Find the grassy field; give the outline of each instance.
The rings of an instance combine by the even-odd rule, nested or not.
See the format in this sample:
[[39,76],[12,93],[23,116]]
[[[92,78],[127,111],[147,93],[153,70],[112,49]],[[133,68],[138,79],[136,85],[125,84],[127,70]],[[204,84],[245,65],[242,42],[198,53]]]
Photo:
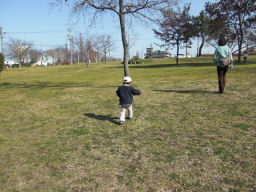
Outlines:
[[216,67],[211,64],[210,58],[183,59],[180,66],[176,67],[174,59],[166,60],[155,60],[151,63],[131,65],[130,69],[134,87],[142,91],[142,95],[134,97],[134,119],[130,120],[123,126],[118,125],[120,109],[115,91],[122,84],[123,72],[121,63],[93,64],[88,68],[84,65],[60,66],[17,69],[6,69],[0,75],[0,191],[16,192],[55,191],[152,191],[256,191],[256,78],[256,57],[249,59],[249,64],[235,65],[233,70],[228,72],[226,89],[223,95],[218,94],[217,76]]

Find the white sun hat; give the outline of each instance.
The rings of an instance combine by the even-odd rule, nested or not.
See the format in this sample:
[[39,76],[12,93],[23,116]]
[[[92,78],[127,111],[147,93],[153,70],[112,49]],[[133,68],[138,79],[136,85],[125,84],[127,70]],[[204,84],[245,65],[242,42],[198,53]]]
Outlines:
[[124,76],[123,82],[126,83],[130,83],[132,81],[131,77],[127,76],[125,78]]

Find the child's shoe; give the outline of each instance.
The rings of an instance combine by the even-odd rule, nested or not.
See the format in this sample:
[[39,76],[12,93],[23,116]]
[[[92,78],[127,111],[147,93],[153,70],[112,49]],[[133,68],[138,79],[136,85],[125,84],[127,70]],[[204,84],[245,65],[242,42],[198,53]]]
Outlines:
[[120,121],[120,125],[123,125],[125,122],[124,121]]

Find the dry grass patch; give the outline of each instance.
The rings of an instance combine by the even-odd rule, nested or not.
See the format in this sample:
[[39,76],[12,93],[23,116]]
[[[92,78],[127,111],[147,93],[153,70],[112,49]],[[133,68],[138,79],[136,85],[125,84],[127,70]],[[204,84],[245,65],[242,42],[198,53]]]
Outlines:
[[142,91],[142,95],[134,98],[134,119],[130,120],[123,126],[118,125],[119,112],[118,99],[115,92],[122,79],[122,69],[120,63],[98,64],[92,64],[89,69],[82,65],[64,66],[15,70],[11,69],[3,72],[0,77],[0,99],[5,102],[0,102],[0,154],[1,158],[0,171],[0,191],[7,191],[188,191],[255,191],[255,105],[256,63],[236,66],[227,76],[228,81],[225,93],[221,95],[217,93],[217,75],[215,67],[207,64],[209,58],[201,59],[181,60],[181,67],[174,67],[174,60],[165,60],[153,63],[131,66],[131,73],[134,80],[134,86]]

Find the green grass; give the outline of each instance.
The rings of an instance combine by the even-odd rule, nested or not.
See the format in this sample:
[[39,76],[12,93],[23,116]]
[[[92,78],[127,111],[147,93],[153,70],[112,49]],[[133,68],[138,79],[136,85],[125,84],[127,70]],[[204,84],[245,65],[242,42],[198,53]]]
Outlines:
[[120,110],[115,92],[118,86],[122,84],[123,72],[122,65],[118,63],[98,64],[91,64],[89,68],[84,65],[61,66],[15,69],[7,69],[0,74],[0,191],[16,192],[53,191],[256,191],[255,175],[256,169],[255,161],[256,157],[255,113],[256,109],[256,57],[250,57],[247,65],[235,65],[233,70],[228,72],[226,89],[223,95],[218,94],[217,75],[216,68],[211,62],[210,58],[196,58],[180,60],[181,64],[176,68],[174,59],[166,60],[155,60],[151,63],[138,64],[130,66],[130,72],[134,81],[133,86],[141,90],[143,95],[134,98],[134,119],[130,120],[123,126],[118,125]]

